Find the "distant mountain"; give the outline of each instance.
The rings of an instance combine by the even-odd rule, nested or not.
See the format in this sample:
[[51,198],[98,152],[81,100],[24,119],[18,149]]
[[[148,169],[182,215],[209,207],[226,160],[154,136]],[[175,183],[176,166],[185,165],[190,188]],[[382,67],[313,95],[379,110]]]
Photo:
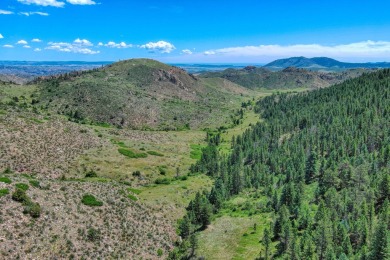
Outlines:
[[[327,87],[333,84],[339,83],[347,79],[357,77],[367,70],[361,69],[355,69],[337,73],[335,72],[320,72],[293,67],[288,67],[279,71],[272,71],[263,67],[248,66],[242,69],[229,69],[219,72],[210,72],[201,74],[200,77],[209,78],[217,77],[226,79],[244,87],[251,89],[261,88],[270,89],[283,89],[307,87],[308,88],[318,88]],[[289,64],[296,65],[292,60]]]
[[279,59],[265,65],[264,67],[269,69],[276,70],[280,70],[289,67],[293,67],[310,69],[317,70],[323,69],[336,70],[348,69],[357,68],[390,68],[390,62],[365,63],[350,63],[337,61],[337,60],[325,57],[305,58],[307,57],[291,57],[293,58]]
[[150,59],[132,59],[111,64],[101,68],[96,68],[92,70],[75,72],[49,77],[39,77],[30,84],[37,84],[40,93],[38,106],[43,105],[54,112],[68,116],[72,120],[82,122],[103,123],[124,127],[140,129],[173,129],[214,127],[226,124],[230,117],[229,112],[234,107],[238,108],[242,99],[240,94],[245,94],[249,90],[222,79],[216,80],[200,79],[180,68],[171,66]]

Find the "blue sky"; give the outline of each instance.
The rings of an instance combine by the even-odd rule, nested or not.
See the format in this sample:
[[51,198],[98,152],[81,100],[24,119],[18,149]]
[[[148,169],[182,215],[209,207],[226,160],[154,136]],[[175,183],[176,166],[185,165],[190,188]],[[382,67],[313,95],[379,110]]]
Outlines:
[[360,1],[310,0],[298,1],[276,0],[271,1],[249,0],[193,0],[142,1],[122,0],[0,0],[0,60],[62,60],[115,61],[121,59],[145,57],[157,59],[165,62],[246,63],[261,63],[292,56],[327,56],[346,61],[390,61],[390,1],[382,0]]

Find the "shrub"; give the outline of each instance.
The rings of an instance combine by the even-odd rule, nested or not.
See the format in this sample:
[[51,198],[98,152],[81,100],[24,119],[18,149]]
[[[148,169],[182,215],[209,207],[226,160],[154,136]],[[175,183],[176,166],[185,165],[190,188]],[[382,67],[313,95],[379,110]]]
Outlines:
[[171,180],[168,178],[159,178],[155,180],[155,184],[170,184]]
[[85,205],[90,206],[102,206],[103,204],[103,202],[97,200],[94,196],[89,194],[85,194],[82,199],[82,203]]
[[160,247],[157,251],[157,254],[160,258],[163,254],[163,251]]
[[101,234],[100,230],[92,228],[89,228],[87,231],[87,240],[92,242],[97,241],[100,239],[100,232]]
[[24,191],[26,191],[30,188],[29,187],[27,184],[23,183],[18,183],[14,185],[16,186],[15,187]]
[[28,196],[26,195],[25,190],[20,189],[18,188],[17,187],[12,195],[12,199],[15,201],[21,202],[23,203],[27,203],[29,200]]
[[123,148],[119,148],[118,151],[121,154],[130,158],[146,158],[147,156],[147,154],[145,153],[136,153],[128,149]]
[[12,182],[9,178],[5,177],[0,177],[0,182],[2,182],[8,184],[12,183]]
[[159,171],[160,175],[166,175],[166,170],[162,168],[159,168]]
[[2,197],[9,194],[9,190],[7,189],[0,189],[0,197]]
[[29,202],[25,205],[23,213],[26,214],[30,214],[31,217],[36,218],[40,217],[41,213],[41,208],[39,204],[40,203]]
[[12,169],[11,171],[10,167],[7,167],[3,172],[4,174],[8,174],[12,173]]
[[161,153],[154,151],[148,151],[147,153],[151,155],[156,156],[162,157],[165,156]]
[[137,170],[138,171],[136,171],[131,174],[135,177],[140,177],[141,176],[141,172]]
[[93,170],[91,170],[87,172],[85,176],[87,178],[92,178],[97,177],[97,173]]
[[40,182],[35,180],[30,180],[29,182],[31,186],[35,187],[36,188],[40,188]]

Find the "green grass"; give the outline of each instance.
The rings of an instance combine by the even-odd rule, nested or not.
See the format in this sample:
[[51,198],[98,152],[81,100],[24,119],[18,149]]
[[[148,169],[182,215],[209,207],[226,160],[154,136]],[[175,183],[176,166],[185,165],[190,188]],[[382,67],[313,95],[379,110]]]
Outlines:
[[127,197],[132,200],[135,201],[139,200],[138,199],[137,197],[131,194],[128,194]]
[[147,156],[147,154],[145,153],[136,153],[131,150],[124,148],[120,148],[119,147],[118,152],[121,154],[130,158],[146,158]]
[[5,196],[9,194],[9,189],[0,189],[0,197],[1,197]]
[[103,202],[97,200],[94,196],[89,194],[85,194],[82,198],[81,202],[85,205],[94,207],[97,206],[102,206],[103,204]]
[[194,144],[190,144],[191,151],[190,153],[190,157],[191,159],[200,160],[201,158],[202,152],[202,148],[206,147],[203,145]]
[[139,194],[142,192],[141,190],[133,188],[127,188],[127,191],[131,192],[138,195]]
[[35,180],[30,180],[29,182],[31,186],[35,187],[36,188],[40,188],[40,182]]
[[164,154],[154,151],[148,151],[147,153],[151,155],[156,156],[163,157],[164,155]]
[[7,177],[0,177],[0,182],[7,183],[5,184],[10,184],[13,182]]
[[[245,194],[239,195],[224,203],[223,207],[217,216],[205,231],[199,233],[198,237],[199,241],[199,247],[197,251],[199,256],[203,256],[207,259],[235,259],[239,260],[250,259],[255,259],[263,249],[260,240],[262,239],[265,228],[269,228],[272,218],[271,213],[264,212],[266,201],[265,197],[261,195],[260,191],[247,191]],[[272,251],[275,251],[275,244],[273,244]],[[254,212],[252,208],[258,208]]]
[[23,183],[18,183],[14,185],[16,186],[15,187],[24,191],[26,191],[30,188],[29,187],[27,184]]

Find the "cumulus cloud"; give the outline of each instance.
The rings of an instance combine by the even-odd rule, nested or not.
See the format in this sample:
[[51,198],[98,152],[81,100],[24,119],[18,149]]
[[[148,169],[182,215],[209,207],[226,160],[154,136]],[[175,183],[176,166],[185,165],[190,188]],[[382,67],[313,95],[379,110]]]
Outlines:
[[163,41],[159,41],[157,42],[150,42],[146,44],[140,46],[140,48],[146,49],[150,52],[154,52],[169,53],[176,49],[174,45],[168,42]]
[[33,4],[41,6],[48,6],[59,7],[63,7],[65,4],[66,3],[55,0],[18,0],[18,2],[29,5]]
[[192,51],[188,49],[185,49],[181,51],[183,52],[181,53],[189,55],[193,54],[193,52]]
[[0,34],[0,39],[3,39],[4,38],[2,34]]
[[32,47],[28,45],[24,45],[23,48],[30,48]]
[[89,41],[85,39],[80,39],[78,38],[72,43],[84,46],[93,46],[93,44]]
[[0,15],[9,15],[14,13],[12,11],[2,10],[0,8]]
[[324,56],[338,58],[373,58],[390,57],[390,42],[382,41],[363,41],[354,43],[334,45],[307,44],[285,45],[267,45],[251,46],[233,47],[210,50],[203,53],[206,55],[215,55],[229,57],[280,57],[303,56],[313,57],[316,56]]
[[32,15],[49,16],[49,14],[45,12],[19,12],[19,15],[29,16]]
[[42,50],[39,48],[35,48],[34,51],[36,52],[40,52]]
[[32,42],[41,42],[43,41],[38,38],[34,38],[33,40],[32,38]]
[[28,42],[24,40],[20,40],[15,44],[19,44],[26,45],[28,44]]
[[5,48],[14,48],[14,46],[12,45],[7,44],[2,46]]
[[45,49],[58,51],[63,52],[75,53],[86,54],[96,54],[100,53],[99,51],[95,51],[87,47],[92,47],[93,45],[91,42],[85,39],[80,39],[78,38],[71,43],[63,42],[49,42],[47,47]]
[[[105,46],[111,48],[130,48],[134,45],[130,44],[126,44],[125,42],[116,43],[112,41],[111,41],[106,44],[103,45]],[[100,46],[103,46],[101,45],[100,44],[99,42],[99,45]]]
[[68,3],[75,5],[94,5],[97,3],[91,0],[67,0]]

